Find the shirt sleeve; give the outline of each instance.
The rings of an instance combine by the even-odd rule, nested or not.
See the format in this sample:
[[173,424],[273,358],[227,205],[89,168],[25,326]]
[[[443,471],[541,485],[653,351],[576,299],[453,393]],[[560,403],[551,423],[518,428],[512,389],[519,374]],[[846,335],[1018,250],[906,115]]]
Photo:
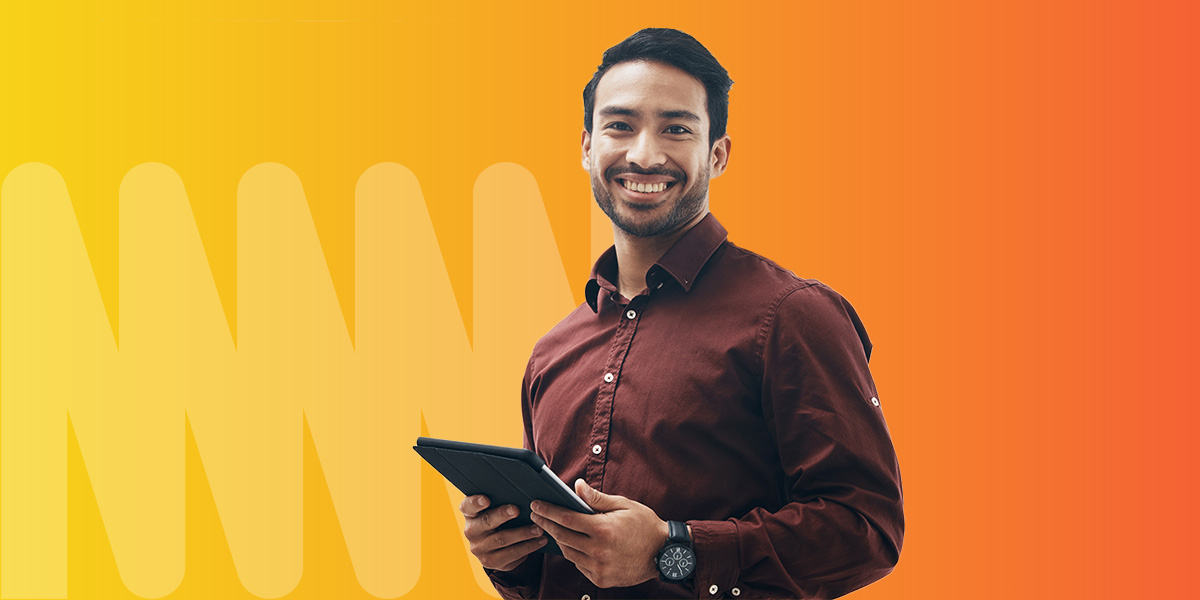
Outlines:
[[902,490],[898,463],[867,362],[871,346],[858,315],[847,301],[825,285],[815,282],[782,294],[759,335],[763,368],[762,409],[782,464],[788,503],[774,513],[758,507],[742,517],[719,521],[690,521],[697,558],[695,586],[698,599],[725,596],[736,586],[741,597],[831,598],[851,592],[887,575],[898,561],[904,530]]
[[[507,599],[538,598],[544,553],[532,553],[523,562],[511,571],[504,572],[484,568],[485,572],[502,597]],[[534,361],[531,355],[521,386],[521,402],[524,431],[523,436],[523,444],[525,448],[536,452],[532,430],[532,411],[531,400],[533,396],[531,390]]]

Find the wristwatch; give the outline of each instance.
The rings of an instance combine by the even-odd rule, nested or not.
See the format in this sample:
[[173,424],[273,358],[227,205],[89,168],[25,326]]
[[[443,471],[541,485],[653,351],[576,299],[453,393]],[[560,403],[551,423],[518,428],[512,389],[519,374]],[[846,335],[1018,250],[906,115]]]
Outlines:
[[686,524],[678,521],[668,521],[668,537],[664,546],[656,556],[656,564],[661,580],[668,582],[681,582],[691,577],[696,567],[696,558]]

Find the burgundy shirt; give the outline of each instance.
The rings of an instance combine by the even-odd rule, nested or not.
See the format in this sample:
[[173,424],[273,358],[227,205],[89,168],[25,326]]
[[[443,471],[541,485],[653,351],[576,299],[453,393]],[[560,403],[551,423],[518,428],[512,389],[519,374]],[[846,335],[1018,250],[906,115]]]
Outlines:
[[653,580],[634,587],[599,589],[563,557],[534,554],[511,573],[488,572],[504,597],[589,598],[825,598],[845,594],[887,575],[898,560],[904,529],[900,472],[867,362],[872,347],[861,322],[849,302],[819,281],[802,279],[774,263],[727,241],[725,229],[710,214],[685,234],[646,274],[647,290],[627,302],[616,290],[617,258],[611,247],[596,263],[586,289],[586,301],[536,343],[525,374],[522,397],[526,444],[568,483],[582,476],[595,489],[641,501],[665,520],[685,521],[691,526],[698,565],[691,581],[683,585]]

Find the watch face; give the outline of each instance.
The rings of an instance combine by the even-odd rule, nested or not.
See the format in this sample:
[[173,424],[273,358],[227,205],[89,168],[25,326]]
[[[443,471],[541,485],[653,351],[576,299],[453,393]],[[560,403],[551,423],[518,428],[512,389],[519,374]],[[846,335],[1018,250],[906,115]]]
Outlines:
[[682,580],[688,578],[695,569],[695,557],[692,549],[685,545],[679,544],[673,544],[664,548],[658,556],[658,568],[665,578],[672,580]]

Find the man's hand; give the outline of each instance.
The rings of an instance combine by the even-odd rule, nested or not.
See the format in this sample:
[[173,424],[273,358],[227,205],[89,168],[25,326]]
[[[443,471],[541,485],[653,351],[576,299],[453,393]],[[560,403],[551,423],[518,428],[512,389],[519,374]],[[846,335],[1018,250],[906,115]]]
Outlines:
[[658,574],[654,560],[657,553],[665,544],[668,533],[667,524],[648,507],[625,497],[605,494],[595,490],[580,479],[575,482],[575,492],[599,514],[587,515],[540,501],[532,503],[532,519],[556,540],[563,553],[588,579],[601,588],[632,586],[655,578]]
[[484,495],[467,496],[461,504],[460,511],[466,516],[465,536],[470,543],[470,549],[485,568],[501,571],[510,571],[523,562],[528,555],[544,545],[547,541],[541,529],[535,525],[519,528],[497,531],[497,527],[517,516],[518,512],[517,506],[509,505],[487,509],[491,501]]

